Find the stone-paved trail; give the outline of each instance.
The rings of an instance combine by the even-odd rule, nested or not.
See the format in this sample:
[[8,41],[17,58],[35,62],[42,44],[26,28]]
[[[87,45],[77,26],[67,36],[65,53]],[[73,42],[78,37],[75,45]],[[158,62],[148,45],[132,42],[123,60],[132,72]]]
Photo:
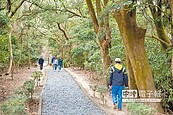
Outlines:
[[47,80],[44,87],[42,97],[42,115],[105,115],[105,113],[90,100],[83,92],[78,85],[74,80],[71,75],[64,70],[59,71],[61,72],[55,71],[54,70],[50,68],[46,70]]

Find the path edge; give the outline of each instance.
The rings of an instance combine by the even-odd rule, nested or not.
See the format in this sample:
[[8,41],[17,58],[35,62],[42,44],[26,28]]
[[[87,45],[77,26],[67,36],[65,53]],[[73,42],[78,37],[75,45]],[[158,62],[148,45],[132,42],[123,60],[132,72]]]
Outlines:
[[[39,102],[38,115],[42,115],[42,101],[43,91],[45,87],[45,83],[47,82],[47,78],[46,69],[42,72],[44,72],[44,75],[42,81],[43,86],[42,90],[40,94]],[[44,78],[45,78],[45,79],[44,80]]]
[[91,97],[93,96],[90,96],[82,85],[81,83],[80,83],[76,80],[74,75],[69,71],[68,70],[67,68],[62,68],[71,75],[74,80],[85,94],[92,102],[94,102],[95,105],[105,112],[106,115],[116,115],[114,112],[114,114],[110,112],[108,112],[108,110],[104,107],[101,105],[96,101]]

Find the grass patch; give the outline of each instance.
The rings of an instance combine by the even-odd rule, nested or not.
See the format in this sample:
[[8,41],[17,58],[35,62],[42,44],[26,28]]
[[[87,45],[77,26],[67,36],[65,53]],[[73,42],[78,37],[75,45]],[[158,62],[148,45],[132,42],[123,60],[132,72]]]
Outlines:
[[128,103],[127,105],[127,109],[130,113],[132,115],[153,115],[157,112],[156,109],[153,108],[149,106],[145,105],[141,103]]

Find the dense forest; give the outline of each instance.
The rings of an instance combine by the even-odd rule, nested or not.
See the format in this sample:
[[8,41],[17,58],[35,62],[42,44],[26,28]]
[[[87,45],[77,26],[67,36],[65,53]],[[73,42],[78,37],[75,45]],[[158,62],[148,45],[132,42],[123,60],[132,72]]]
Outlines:
[[109,77],[109,69],[111,64],[113,64],[115,58],[120,57],[128,71],[129,83],[129,89],[146,90],[160,90],[167,94],[162,97],[162,103],[149,103],[161,112],[170,113],[173,109],[173,54],[172,46],[173,42],[172,38],[173,34],[173,0],[0,0],[0,73],[3,74],[8,75],[12,73],[15,68],[29,67],[28,69],[37,62],[45,47],[49,53],[46,58],[51,58],[50,55],[61,56],[64,60],[64,67],[77,67],[95,72],[101,81],[106,85]]

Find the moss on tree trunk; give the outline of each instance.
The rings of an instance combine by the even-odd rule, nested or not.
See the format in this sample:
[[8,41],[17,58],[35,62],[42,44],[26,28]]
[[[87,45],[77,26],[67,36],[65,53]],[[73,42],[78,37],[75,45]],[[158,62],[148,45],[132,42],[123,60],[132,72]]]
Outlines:
[[[136,21],[135,11],[129,12],[125,9],[128,9],[127,5],[126,7],[117,12],[115,11],[113,16],[116,20],[118,24],[119,29],[125,46],[126,51],[126,55],[128,55],[129,60],[129,64],[130,70],[132,70],[134,75],[134,79],[135,79],[138,90],[155,90],[154,80],[152,74],[149,64],[147,56],[144,45],[145,36],[146,30],[141,28],[137,26]],[[160,104],[158,103],[152,103],[152,107],[153,106],[159,110],[161,112],[163,112],[163,110]]]

